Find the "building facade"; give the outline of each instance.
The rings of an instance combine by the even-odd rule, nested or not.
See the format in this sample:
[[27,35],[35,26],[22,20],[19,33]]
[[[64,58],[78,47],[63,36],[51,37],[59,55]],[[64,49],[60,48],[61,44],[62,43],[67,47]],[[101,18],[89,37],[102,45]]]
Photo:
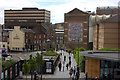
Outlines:
[[65,13],[64,18],[64,24],[65,22],[64,29],[64,39],[66,48],[70,48],[73,49],[77,47],[83,47],[87,49],[88,47],[88,36],[89,38],[88,31],[88,17],[89,17],[88,13],[86,13],[76,8],[71,11],[67,13]]
[[94,29],[93,42],[93,50],[97,50],[103,48],[107,48],[114,49],[115,48],[120,49],[120,44],[119,40],[120,42],[119,34],[120,36],[119,30],[120,32],[120,26],[119,25],[120,21],[119,20],[119,16],[113,16],[109,18],[107,18],[107,19],[102,21],[95,25]]
[[112,16],[110,15],[90,15],[89,18],[89,49],[92,49],[93,51],[93,34],[95,25],[101,21],[106,19]]
[[119,54],[120,54],[118,51],[82,51],[84,52],[79,52],[79,54],[84,56],[85,58],[85,73],[86,73],[88,78],[104,80],[110,80],[114,79],[115,80],[119,80],[120,78],[120,73],[119,75],[120,71],[120,70]]
[[22,10],[11,10],[11,9],[9,10],[5,10],[4,13],[5,21],[4,19],[5,23],[4,21],[5,25],[5,28],[10,28],[8,29],[12,28],[13,30],[14,26],[21,26],[21,28],[27,28],[31,29],[36,26],[39,26],[38,23],[50,23],[50,11],[44,9],[32,8],[22,8]]
[[9,47],[10,51],[24,51],[25,47],[25,33],[20,30],[20,26],[15,26],[13,31],[9,33]]
[[97,7],[96,12],[97,15],[111,15],[118,14],[118,6],[108,6],[106,7]]
[[56,40],[56,48],[59,49],[64,48],[64,23],[57,23],[55,24],[55,28]]

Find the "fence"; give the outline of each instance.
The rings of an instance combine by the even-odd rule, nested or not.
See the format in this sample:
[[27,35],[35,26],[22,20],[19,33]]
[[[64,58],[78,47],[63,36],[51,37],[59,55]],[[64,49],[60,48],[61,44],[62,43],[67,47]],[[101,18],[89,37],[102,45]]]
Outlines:
[[13,80],[17,77],[19,76],[20,71],[22,71],[22,64],[25,62],[22,60],[18,62],[3,70],[1,74],[1,80]]

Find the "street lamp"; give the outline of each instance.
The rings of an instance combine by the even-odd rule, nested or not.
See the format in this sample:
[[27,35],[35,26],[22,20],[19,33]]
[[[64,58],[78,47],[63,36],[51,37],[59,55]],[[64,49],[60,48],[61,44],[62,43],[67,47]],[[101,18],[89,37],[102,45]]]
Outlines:
[[[48,44],[51,40],[49,39],[47,39]],[[50,47],[50,45],[46,45],[48,46],[49,49]]]
[[41,80],[42,80],[42,56],[43,52],[41,52]]

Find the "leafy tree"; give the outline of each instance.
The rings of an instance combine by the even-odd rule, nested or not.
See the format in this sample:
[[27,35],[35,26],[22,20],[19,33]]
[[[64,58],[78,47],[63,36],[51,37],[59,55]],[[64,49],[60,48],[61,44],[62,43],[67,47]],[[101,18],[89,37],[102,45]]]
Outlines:
[[40,72],[41,60],[41,55],[38,53],[37,52],[36,60],[38,72]]
[[29,74],[30,70],[30,65],[25,59],[24,61],[23,68],[22,69],[24,73],[26,76],[26,80],[27,80],[27,75]]
[[36,60],[33,56],[32,58],[32,54],[31,54],[28,62],[30,65],[31,78],[31,80],[32,80],[33,74],[33,73],[36,69]]

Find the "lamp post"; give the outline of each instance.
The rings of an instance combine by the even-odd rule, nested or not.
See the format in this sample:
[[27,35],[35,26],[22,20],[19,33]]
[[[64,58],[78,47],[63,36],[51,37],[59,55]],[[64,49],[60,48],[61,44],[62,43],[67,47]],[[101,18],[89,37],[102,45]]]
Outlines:
[[41,52],[41,80],[42,80],[42,56],[43,52]]
[[[47,44],[48,48],[50,48],[50,45],[48,43],[52,40],[48,39],[47,38],[47,42],[48,46]],[[47,50],[48,50],[48,49],[47,48]]]

